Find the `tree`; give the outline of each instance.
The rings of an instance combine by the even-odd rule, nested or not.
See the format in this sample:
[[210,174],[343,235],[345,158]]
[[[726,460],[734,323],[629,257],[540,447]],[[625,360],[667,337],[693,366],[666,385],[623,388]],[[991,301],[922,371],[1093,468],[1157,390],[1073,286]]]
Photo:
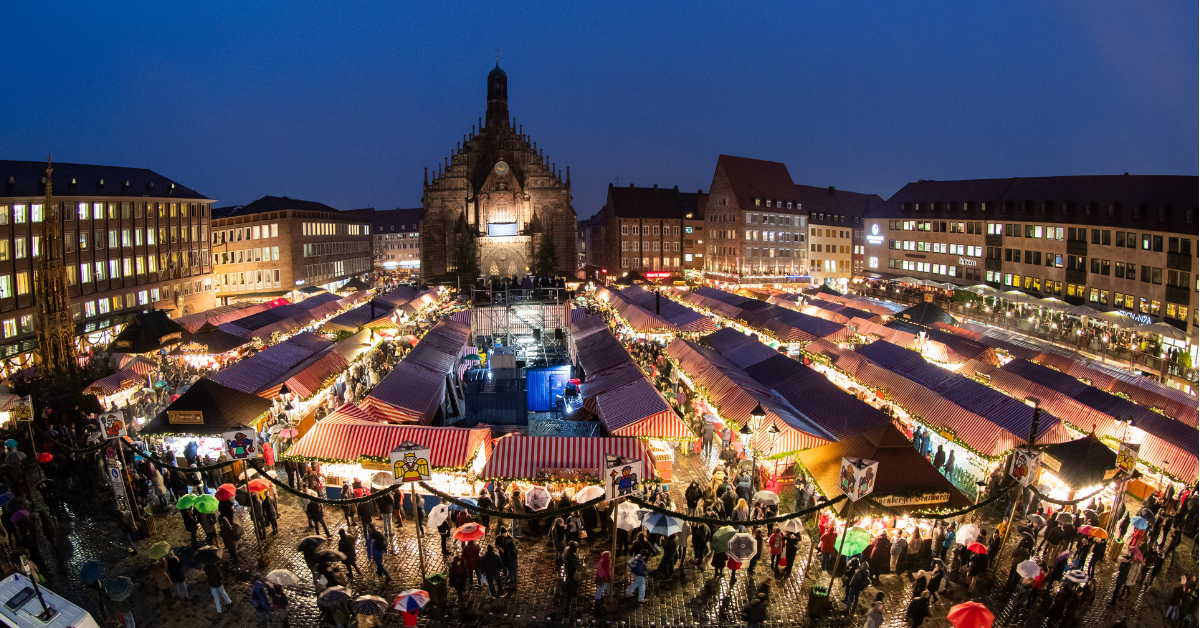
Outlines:
[[475,237],[464,230],[458,237],[454,251],[455,268],[460,290],[470,290],[475,284],[480,274],[477,254]]
[[553,240],[552,233],[549,231],[544,232],[535,257],[534,264],[534,273],[540,277],[555,277],[557,274],[557,252]]

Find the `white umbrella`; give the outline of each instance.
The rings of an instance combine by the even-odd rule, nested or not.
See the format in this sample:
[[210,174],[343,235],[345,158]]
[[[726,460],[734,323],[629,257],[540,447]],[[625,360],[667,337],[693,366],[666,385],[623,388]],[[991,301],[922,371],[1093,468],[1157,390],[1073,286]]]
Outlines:
[[450,508],[448,504],[439,504],[433,507],[427,517],[426,525],[432,528],[437,528],[440,524],[448,519],[450,512]]
[[277,569],[266,574],[265,579],[269,582],[286,586],[294,586],[299,584],[299,580],[295,574],[287,570],[281,569]]
[[965,546],[979,538],[980,528],[974,524],[967,524],[959,528],[956,533],[955,541]]
[[800,533],[804,531],[804,526],[798,517],[785,521],[780,527],[781,531],[791,533]]
[[747,533],[741,532],[735,534],[729,539],[728,544],[727,553],[730,558],[743,563],[747,562],[757,554],[757,543],[753,536]]
[[1156,323],[1131,327],[1129,331],[1142,332],[1149,332],[1159,334],[1166,338],[1170,338],[1176,340],[1187,340],[1187,333],[1167,323]]
[[625,501],[618,503],[612,516],[618,529],[629,531],[635,530],[641,526],[640,518],[638,514],[639,509],[635,504]]
[[1027,560],[1017,565],[1016,570],[1019,575],[1023,578],[1032,578],[1037,576],[1041,571],[1040,566],[1035,562],[1031,560]]
[[754,502],[759,502],[768,505],[777,505],[780,501],[779,495],[769,490],[761,490],[754,494],[753,499]]
[[604,495],[604,489],[596,485],[589,485],[578,491],[573,499],[578,503],[583,503],[595,499]]
[[551,496],[549,492],[545,487],[539,486],[534,486],[527,490],[524,497],[526,505],[530,510],[537,511],[545,510],[548,506],[551,500]]

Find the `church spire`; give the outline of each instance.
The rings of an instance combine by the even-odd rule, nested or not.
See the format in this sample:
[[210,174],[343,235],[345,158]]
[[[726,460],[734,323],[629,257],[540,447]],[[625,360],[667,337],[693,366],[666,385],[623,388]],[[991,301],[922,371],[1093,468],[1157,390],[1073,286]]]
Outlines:
[[50,375],[73,371],[77,365],[74,341],[75,328],[67,285],[67,278],[62,256],[62,238],[60,230],[60,215],[54,204],[52,192],[52,162],[48,156],[45,182],[45,197],[42,213],[41,243],[35,272],[37,314],[36,327],[40,364],[43,374]]
[[506,73],[499,67],[498,62],[499,57],[497,53],[497,60],[495,68],[488,75],[486,122],[487,127],[503,127],[508,125],[509,121]]

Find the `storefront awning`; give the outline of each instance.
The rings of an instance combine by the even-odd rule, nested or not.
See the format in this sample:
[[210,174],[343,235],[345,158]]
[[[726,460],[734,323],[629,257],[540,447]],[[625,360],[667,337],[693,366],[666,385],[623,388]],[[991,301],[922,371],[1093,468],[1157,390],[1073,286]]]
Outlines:
[[430,448],[431,465],[436,468],[462,469],[469,464],[481,445],[484,446],[484,456],[488,455],[491,449],[490,430],[482,428],[407,426],[364,421],[346,422],[331,422],[327,420],[317,423],[283,455],[288,458],[330,460],[353,463],[365,456],[386,459],[395,447],[407,440]]
[[578,469],[593,470],[598,477],[605,465],[607,455],[643,460],[647,480],[657,478],[653,454],[648,445],[639,439],[612,437],[607,438],[587,437],[531,437],[515,435],[509,435],[496,440],[491,456],[478,477],[486,479],[513,479],[536,480],[540,470]]
[[654,387],[642,377],[625,385],[601,394],[595,398],[596,413],[611,435],[675,440],[695,438],[688,426],[663,399]]

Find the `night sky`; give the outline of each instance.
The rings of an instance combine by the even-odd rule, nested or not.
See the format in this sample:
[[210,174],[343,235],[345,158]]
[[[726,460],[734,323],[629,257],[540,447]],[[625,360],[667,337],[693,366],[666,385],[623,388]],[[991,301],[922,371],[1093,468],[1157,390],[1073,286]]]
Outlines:
[[267,194],[321,201],[338,208],[419,206],[423,166],[436,167],[485,111],[485,79],[498,49],[509,78],[510,112],[559,168],[571,167],[577,213],[585,218],[601,207],[609,182],[708,190],[719,153],[784,161],[796,182],[890,195],[910,180],[1082,174],[1197,174],[1197,3],[1193,0],[951,3],[819,2],[484,3],[316,2],[7,2],[0,48],[7,83],[0,99],[0,157],[104,164],[152,168],[227,205],[245,203]]

